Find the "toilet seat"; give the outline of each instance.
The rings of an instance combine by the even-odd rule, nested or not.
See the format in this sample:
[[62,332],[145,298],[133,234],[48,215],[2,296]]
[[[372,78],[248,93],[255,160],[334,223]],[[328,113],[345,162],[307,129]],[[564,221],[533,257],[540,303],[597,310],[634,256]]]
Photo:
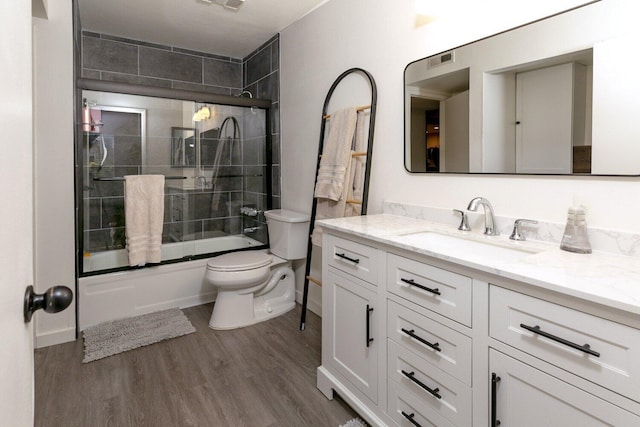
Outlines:
[[259,251],[242,251],[225,254],[211,259],[207,262],[207,270],[219,272],[233,272],[257,269],[269,265],[272,261],[272,257],[267,253]]

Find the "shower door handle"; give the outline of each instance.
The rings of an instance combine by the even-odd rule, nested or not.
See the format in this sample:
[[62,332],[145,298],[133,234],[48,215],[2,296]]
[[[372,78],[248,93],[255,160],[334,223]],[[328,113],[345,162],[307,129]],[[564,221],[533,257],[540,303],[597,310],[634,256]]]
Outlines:
[[73,293],[68,287],[59,285],[50,288],[42,294],[35,294],[33,287],[31,285],[26,288],[24,299],[23,313],[25,323],[29,323],[35,311],[41,309],[48,313],[57,313],[67,308],[71,303],[73,299]]

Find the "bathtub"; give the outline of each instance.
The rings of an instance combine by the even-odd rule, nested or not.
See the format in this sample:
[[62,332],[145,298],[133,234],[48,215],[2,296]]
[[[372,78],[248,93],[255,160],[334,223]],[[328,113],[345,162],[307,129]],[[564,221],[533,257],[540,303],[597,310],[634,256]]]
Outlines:
[[[258,241],[244,235],[231,235],[197,240],[190,240],[182,242],[164,243],[162,246],[162,261],[175,260],[191,255],[205,254],[240,249],[255,246],[264,246],[264,244]],[[128,258],[126,249],[118,249],[114,250],[97,252],[89,254],[83,258],[83,272],[91,272],[128,266]]]
[[[78,329],[82,330],[98,323],[175,307],[183,308],[210,302],[215,299],[215,289],[203,280],[208,258],[143,268],[78,278]],[[219,237],[194,241],[163,244],[163,259],[174,259],[182,257],[187,245],[190,253],[211,253],[264,245],[260,242],[242,235]],[[85,258],[85,264],[89,258],[95,270],[114,267],[99,267],[103,265],[111,265],[115,262],[123,262],[123,266],[128,265],[126,250],[117,250],[97,253]]]

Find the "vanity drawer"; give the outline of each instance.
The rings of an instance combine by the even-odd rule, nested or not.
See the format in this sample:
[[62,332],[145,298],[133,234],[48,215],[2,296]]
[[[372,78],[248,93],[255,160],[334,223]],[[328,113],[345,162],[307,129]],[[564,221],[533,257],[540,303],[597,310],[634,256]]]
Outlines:
[[471,386],[472,344],[472,340],[468,337],[418,313],[389,300],[388,305],[388,311],[387,334],[390,339],[414,352],[425,360],[468,385]]
[[377,285],[377,252],[376,248],[338,237],[332,235],[326,234],[323,243],[323,255],[328,254],[326,261],[329,265],[370,283]]
[[388,382],[388,401],[387,414],[400,426],[440,427],[456,427],[448,421],[426,404],[419,398],[392,380]]
[[389,253],[387,268],[387,285],[389,291],[444,316],[452,319],[471,328],[472,284],[472,279],[469,277],[403,257]]
[[491,285],[490,290],[490,336],[611,390],[640,402],[640,331],[630,327],[549,302]]
[[395,382],[415,396],[425,405],[421,408],[429,408],[455,425],[462,426],[471,426],[471,388],[425,361],[409,350],[388,339],[388,373],[389,383]]

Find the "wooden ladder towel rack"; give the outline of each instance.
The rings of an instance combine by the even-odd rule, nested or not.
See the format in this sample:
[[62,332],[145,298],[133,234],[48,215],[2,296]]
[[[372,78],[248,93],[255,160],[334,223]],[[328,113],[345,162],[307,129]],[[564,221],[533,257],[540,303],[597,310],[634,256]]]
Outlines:
[[[367,78],[370,85],[371,93],[371,105],[359,106],[356,109],[358,113],[366,110],[370,110],[367,144],[367,152],[356,152],[352,153],[352,157],[359,157],[366,156],[364,171],[363,191],[362,200],[356,200],[348,199],[345,203],[358,204],[362,205],[360,215],[366,215],[372,152],[377,98],[377,90],[375,81],[370,73],[361,68],[351,68],[342,73],[334,82],[330,88],[325,98],[321,119],[321,125],[318,154],[316,168],[316,182],[324,145],[325,133],[325,126],[327,122],[331,117],[327,110],[331,97],[333,93],[342,80],[349,75],[355,73],[363,74]],[[322,285],[320,281],[310,276],[311,262],[313,245],[311,237],[315,227],[315,220],[317,212],[317,198],[314,196],[309,227],[309,231],[305,272],[300,330],[304,331],[305,327],[309,288],[309,281],[320,286]]]

